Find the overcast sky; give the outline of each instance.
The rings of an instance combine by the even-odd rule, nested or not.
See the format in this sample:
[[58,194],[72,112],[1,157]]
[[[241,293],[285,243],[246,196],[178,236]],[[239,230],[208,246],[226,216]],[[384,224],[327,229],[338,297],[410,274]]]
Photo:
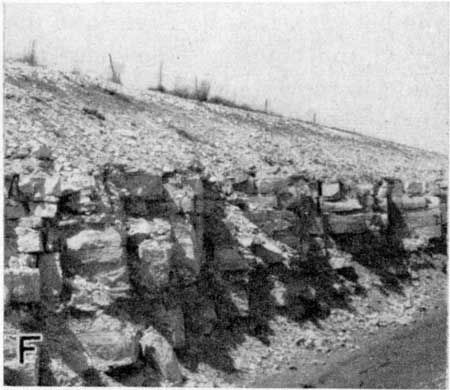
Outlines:
[[5,56],[10,57],[21,55],[35,38],[42,63],[60,68],[107,76],[108,52],[124,66],[124,83],[144,88],[155,85],[160,61],[164,62],[164,83],[168,86],[193,84],[196,77],[210,80],[214,93],[262,108],[267,97],[271,109],[282,114],[308,119],[316,112],[319,122],[446,153],[448,149],[448,92],[449,62],[448,44],[449,16],[447,3],[295,3],[277,4],[232,3],[216,4],[209,3],[85,4],[74,5],[28,4],[5,4]]

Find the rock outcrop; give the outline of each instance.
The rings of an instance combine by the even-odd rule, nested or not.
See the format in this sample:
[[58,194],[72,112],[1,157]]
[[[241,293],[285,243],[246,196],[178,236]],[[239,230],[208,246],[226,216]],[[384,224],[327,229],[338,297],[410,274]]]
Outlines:
[[[15,144],[12,136],[6,153],[5,192],[5,327],[12,338],[5,345],[5,380],[8,385],[86,385],[183,383],[183,363],[195,353],[211,354],[211,339],[241,325],[252,334],[262,335],[269,313],[291,309],[297,317],[325,315],[329,310],[324,295],[340,299],[347,293],[354,278],[354,256],[369,248],[375,253],[386,242],[398,252],[416,251],[446,236],[446,185],[439,181],[403,183],[400,179],[375,175],[380,168],[372,170],[359,181],[339,180],[313,168],[309,173],[274,149],[270,140],[250,159],[236,146],[237,165],[227,153],[233,151],[229,144],[219,153],[213,141],[205,135],[204,164],[185,150],[183,142],[177,142],[183,164],[177,164],[155,148],[147,150],[163,159],[157,164],[130,139],[137,153],[134,159],[86,159],[71,146],[69,151],[73,158],[64,160],[59,145],[36,141]],[[38,353],[26,366],[17,366],[11,340],[22,331],[44,334]],[[99,149],[102,155],[117,155],[114,150],[104,151],[115,143],[112,139]],[[96,124],[89,139],[104,136]],[[90,149],[90,143],[81,138],[79,148]],[[134,380],[123,374],[123,369],[133,373]],[[9,88],[17,92],[14,80]],[[137,158],[146,163],[135,164]]]

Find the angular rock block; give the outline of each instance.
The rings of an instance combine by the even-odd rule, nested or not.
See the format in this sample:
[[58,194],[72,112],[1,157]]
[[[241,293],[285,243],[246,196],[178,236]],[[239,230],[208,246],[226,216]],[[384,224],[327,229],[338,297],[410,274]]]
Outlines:
[[118,231],[111,227],[103,230],[83,230],[67,239],[67,250],[66,254],[73,263],[79,263],[80,273],[84,275],[95,275],[106,269],[110,266],[120,267],[126,265],[123,250],[121,237]]
[[61,181],[61,191],[63,195],[74,193],[78,193],[84,190],[85,191],[91,192],[95,190],[96,184],[95,178],[93,176],[75,173]]
[[11,269],[9,268],[4,270],[4,286],[8,289],[10,296],[10,302],[25,303],[40,302],[40,276],[39,269],[22,267],[24,268]]
[[409,228],[414,228],[432,226],[441,225],[441,216],[439,208],[430,209],[419,211],[412,211],[404,213],[403,217],[405,222]]
[[31,228],[19,226],[15,230],[17,237],[17,248],[19,252],[30,253],[36,253],[43,252],[44,249],[42,233],[38,230]]
[[277,198],[275,195],[270,195],[266,196],[260,195],[256,195],[258,196],[251,196],[246,199],[246,203],[249,211],[252,212],[260,211],[265,210],[270,210],[276,208],[278,203]]
[[403,214],[404,221],[406,225],[411,233],[415,233],[416,235],[425,237],[429,239],[432,238],[438,238],[442,236],[442,219],[441,212],[440,208],[434,208],[421,211],[410,211]]
[[77,275],[74,278],[68,281],[71,287],[72,293],[69,305],[78,309],[79,310],[89,312],[95,312],[100,309],[105,309],[114,303],[115,299],[126,296],[129,290],[127,286],[122,288],[118,287],[114,288],[106,286],[97,282],[91,282]]
[[287,258],[279,246],[276,245],[274,241],[265,238],[260,235],[253,241],[251,249],[255,256],[260,257],[265,263],[270,264],[282,263],[289,259]]
[[430,226],[418,227],[414,228],[414,234],[420,237],[425,237],[428,239],[434,238],[438,238],[442,237],[443,234],[441,225],[433,225],[435,226]]
[[26,216],[28,214],[27,213],[22,203],[19,202],[11,199],[5,199],[5,218],[8,220],[16,220]]
[[339,200],[342,198],[341,187],[340,183],[322,183],[321,186],[321,193],[323,198],[327,200]]
[[71,387],[76,386],[81,387],[86,385],[85,382],[79,373],[75,372],[61,357],[50,357],[48,364],[48,369],[51,373],[51,379],[43,378],[41,379],[45,382],[41,384],[44,386],[48,386],[48,385],[60,387]]
[[393,202],[399,209],[404,210],[412,210],[423,209],[427,208],[428,203],[425,197],[419,196],[410,197],[406,195],[401,196],[403,197],[393,197],[392,200]]
[[119,367],[129,365],[135,363],[137,359],[139,351],[139,346],[140,328],[124,320],[104,314],[100,314],[93,318],[77,319],[73,318],[69,319],[68,326],[82,345],[84,349],[91,356],[93,365],[97,370],[105,371],[111,368]]
[[152,327],[148,327],[144,332],[142,337],[139,342],[143,353],[144,359],[155,364],[159,370],[164,379],[176,385],[182,382],[182,376],[177,358],[172,347],[164,337]]
[[195,195],[193,191],[188,187],[177,188],[176,186],[169,184],[164,184],[165,189],[171,202],[173,203],[174,211],[181,214],[189,214],[195,212]]
[[175,242],[175,252],[173,258],[173,266],[177,269],[189,279],[196,278],[199,276],[202,263],[202,249],[197,241],[196,233],[191,223],[187,220],[181,217],[172,219],[172,229]]
[[63,253],[65,262],[74,274],[78,274],[89,283],[96,283],[103,286],[98,289],[103,292],[110,291],[110,299],[114,299],[127,296],[127,292],[130,288],[127,264],[121,237],[118,231],[111,227],[103,230],[84,230],[68,238],[66,242],[67,246],[67,250]]
[[177,176],[170,179],[168,183],[163,185],[168,196],[168,202],[171,203],[171,207],[175,213],[184,214],[199,214],[203,212],[203,205],[202,201],[204,192],[203,185],[200,176]]
[[60,261],[60,253],[47,253],[39,255],[39,267],[41,283],[41,295],[44,299],[48,299],[58,297],[61,293],[63,285],[63,278]]
[[35,268],[37,263],[37,256],[32,254],[26,253],[27,254],[22,253],[15,256],[11,256],[8,261],[8,267],[16,269],[17,268],[29,267],[30,268]]
[[442,203],[440,198],[435,196],[426,196],[425,199],[426,199],[427,207],[428,209],[439,208],[441,208],[440,207]]
[[38,229],[43,227],[44,226],[44,222],[42,218],[34,216],[26,216],[28,217],[21,218],[19,221],[19,225],[20,227]]
[[44,218],[53,218],[56,216],[58,207],[56,203],[42,202],[33,202],[31,203],[30,204],[30,208],[31,214],[37,217]]
[[150,291],[154,292],[168,286],[170,281],[170,272],[172,268],[171,260],[174,252],[174,243],[170,241],[158,241],[153,239],[149,239],[143,241],[139,246],[138,253],[139,259],[139,263],[137,266],[138,277],[142,285],[146,287]]
[[409,196],[413,197],[417,196],[421,196],[424,194],[425,190],[426,187],[424,182],[421,182],[415,181],[413,182],[409,182],[406,186],[406,192]]
[[259,194],[266,195],[271,194],[275,194],[280,192],[288,186],[289,182],[288,178],[282,177],[275,175],[271,176],[266,176],[261,178],[256,181],[256,185]]
[[107,180],[111,182],[124,197],[139,198],[150,200],[160,200],[164,199],[164,188],[161,175],[159,175],[124,167],[115,167],[108,175]]
[[350,255],[346,255],[342,253],[343,254],[333,254],[329,259],[329,263],[332,268],[336,270],[344,268],[351,266],[351,257]]
[[363,233],[369,230],[373,214],[369,213],[360,213],[356,214],[341,215],[335,214],[328,214],[326,218],[327,222],[327,226],[331,233],[336,234],[356,234]]
[[52,176],[43,174],[36,174],[32,175],[20,175],[18,186],[21,196],[28,200],[35,201],[57,201],[57,198],[61,196],[61,186],[60,177],[56,175]]
[[293,212],[286,210],[265,210],[261,211],[246,212],[245,214],[249,220],[258,226],[262,231],[271,236],[278,232],[289,231],[293,231],[297,222],[297,218]]
[[128,228],[127,230],[128,242],[131,246],[136,247],[143,241],[147,239],[153,238],[157,240],[169,240],[171,233],[171,227],[170,223],[166,220],[158,218],[154,218],[153,220],[147,220],[143,218],[130,218],[127,223]]
[[238,181],[235,179],[232,183],[232,189],[237,192],[241,192],[249,195],[253,195],[257,194],[257,189],[255,181],[253,177],[248,177],[248,179],[244,181]]
[[344,200],[334,202],[326,201],[321,202],[321,208],[322,212],[331,213],[344,213],[361,211],[363,207],[357,199],[352,198]]

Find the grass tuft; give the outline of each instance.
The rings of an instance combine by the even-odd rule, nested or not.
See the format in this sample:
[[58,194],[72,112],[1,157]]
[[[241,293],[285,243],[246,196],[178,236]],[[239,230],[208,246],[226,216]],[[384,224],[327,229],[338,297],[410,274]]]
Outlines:
[[31,46],[29,52],[24,54],[20,59],[19,57],[19,61],[26,63],[31,66],[38,66],[37,52],[36,45],[36,40],[32,40]]
[[112,59],[112,57],[110,53],[109,55],[109,60],[111,72],[111,76],[110,81],[111,81],[117,84],[122,84],[121,75],[120,71],[117,68]]

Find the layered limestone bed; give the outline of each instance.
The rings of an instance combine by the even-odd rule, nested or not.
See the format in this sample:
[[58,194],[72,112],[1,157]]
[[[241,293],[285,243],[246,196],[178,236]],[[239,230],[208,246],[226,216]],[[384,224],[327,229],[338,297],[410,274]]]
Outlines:
[[[390,294],[407,281],[417,281],[417,270],[426,269],[434,280],[441,281],[445,257],[439,256],[446,233],[446,208],[445,157],[352,134],[340,136],[302,122],[145,93],[126,94],[114,86],[97,84],[86,78],[10,63],[6,64],[5,105],[6,152],[5,171],[5,322],[4,327],[5,383],[19,385],[221,385],[250,382],[262,370],[282,364],[283,357],[270,352],[297,338],[299,346],[310,348],[311,331],[304,321],[338,321],[337,316],[368,305],[365,297],[375,289]],[[18,333],[43,333],[38,352],[24,365],[18,365],[16,353]]]

